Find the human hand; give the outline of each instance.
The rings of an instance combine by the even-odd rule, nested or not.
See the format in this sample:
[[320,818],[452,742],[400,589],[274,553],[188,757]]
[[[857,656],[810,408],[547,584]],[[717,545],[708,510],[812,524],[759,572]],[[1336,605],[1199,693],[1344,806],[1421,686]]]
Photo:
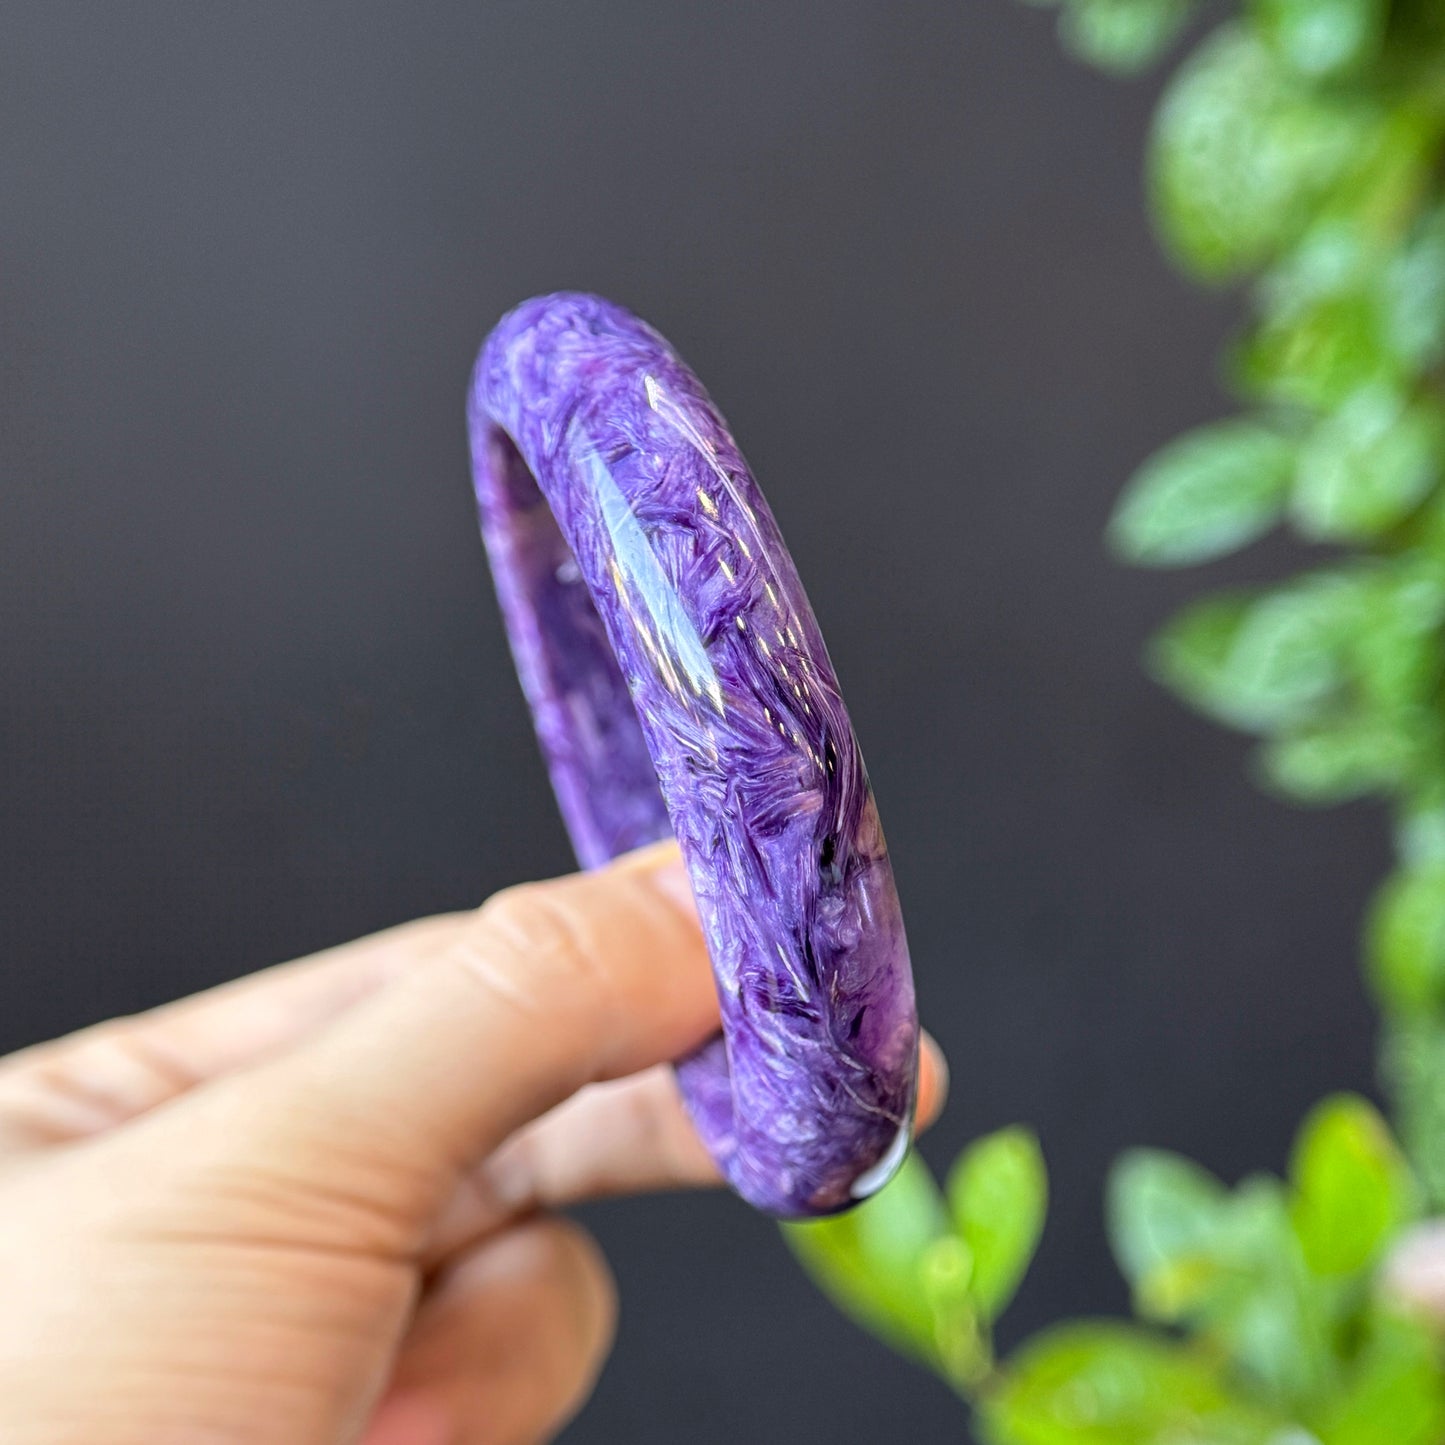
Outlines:
[[[605,1261],[583,1230],[548,1211],[594,1196],[716,1182],[715,1170],[690,1128],[668,1065],[717,1027],[717,1002],[686,879],[672,845],[658,845],[596,873],[503,891],[476,912],[419,921],[134,1018],[113,1021],[0,1061],[0,1272],[9,1306],[0,1318],[0,1437],[9,1445],[487,1445],[547,1439],[586,1396],[611,1342],[616,1302]],[[941,1105],[945,1074],[935,1046],[925,1040],[919,1114],[926,1122]]]

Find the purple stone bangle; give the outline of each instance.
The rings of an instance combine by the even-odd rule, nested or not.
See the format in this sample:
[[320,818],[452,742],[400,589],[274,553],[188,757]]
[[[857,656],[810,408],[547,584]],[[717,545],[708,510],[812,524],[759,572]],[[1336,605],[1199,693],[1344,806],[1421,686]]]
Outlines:
[[772,515],[721,417],[694,376],[657,332],[622,308],[591,295],[559,294],[530,300],[502,319],[483,346],[468,405],[474,474],[483,531],[511,643],[563,815],[584,867],[676,833],[699,907],[721,1004],[723,1033],[677,1066],[684,1098],[703,1139],[733,1187],[756,1207],[788,1218],[836,1211],[878,1189],[896,1169],[911,1135],[919,1034],[903,923],[874,800],[822,637]]

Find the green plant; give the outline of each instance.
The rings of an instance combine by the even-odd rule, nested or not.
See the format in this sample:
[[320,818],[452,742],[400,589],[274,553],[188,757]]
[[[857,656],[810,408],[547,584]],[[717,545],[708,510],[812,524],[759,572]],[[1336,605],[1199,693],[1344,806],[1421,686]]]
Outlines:
[[[868,1329],[942,1375],[973,1407],[980,1435],[994,1445],[1429,1445],[1445,1440],[1445,1348],[1439,1325],[1411,1315],[1381,1286],[1381,1267],[1401,1233],[1425,1212],[1445,1209],[1445,487],[1445,4],[1440,0],[1247,0],[1179,66],[1157,110],[1147,164],[1151,206],[1163,244],[1200,281],[1248,285],[1248,322],[1224,358],[1227,382],[1248,410],[1180,437],[1144,465],[1124,490],[1108,532],[1118,554],[1146,567],[1200,564],[1241,548],[1282,523],[1321,553],[1312,567],[1284,581],[1207,596],[1165,625],[1149,651],[1155,676],[1202,712],[1261,739],[1256,770],[1266,789],[1305,805],[1379,796],[1392,813],[1399,864],[1372,904],[1363,939],[1367,979],[1382,1012],[1382,1072],[1402,1146],[1369,1102],[1349,1095],[1325,1100],[1302,1124],[1286,1178],[1249,1177],[1233,1190],[1174,1154],[1137,1150],[1115,1165],[1107,1196],[1113,1248],[1132,1289],[1137,1319],[1054,1326],[1001,1362],[990,1332],[1028,1263],[1044,1219],[1046,1176],[1034,1138],[1019,1128],[974,1143],[940,1190],[920,1161],[851,1216],[787,1228],[790,1245],[825,1291]],[[1160,58],[1192,20],[1193,0],[1042,0],[1057,7],[1064,43],[1103,69],[1131,73]]]

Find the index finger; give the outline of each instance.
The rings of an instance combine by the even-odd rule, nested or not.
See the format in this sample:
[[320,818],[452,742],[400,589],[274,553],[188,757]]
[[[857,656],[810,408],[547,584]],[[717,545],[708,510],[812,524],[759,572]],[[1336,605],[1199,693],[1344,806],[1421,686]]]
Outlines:
[[517,1129],[590,1083],[621,1077],[687,1054],[718,1028],[718,1006],[706,952],[687,880],[672,843],[647,849],[596,872],[508,890],[492,899],[439,957],[416,968],[250,1079],[254,1105],[271,1120],[272,1140],[332,1158],[352,1152],[387,1156],[387,1179],[414,1185],[405,1207],[422,1224],[459,1177]]
[[461,933],[469,914],[423,918],[292,963],[282,964],[140,1014],[112,1019],[0,1059],[0,1156],[69,1143],[118,1126],[220,1076],[258,1062],[293,1045],[401,973],[436,954]]

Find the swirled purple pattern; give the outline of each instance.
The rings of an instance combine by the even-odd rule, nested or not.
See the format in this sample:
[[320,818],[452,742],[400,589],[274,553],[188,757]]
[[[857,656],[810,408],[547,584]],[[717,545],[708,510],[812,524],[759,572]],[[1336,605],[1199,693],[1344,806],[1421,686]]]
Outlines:
[[624,309],[594,296],[561,293],[524,302],[493,329],[475,369],[468,410],[481,523],[513,651],[564,817],[584,867],[674,832],[680,842],[705,929],[721,1004],[723,1033],[677,1067],[684,1097],[701,1134],[732,1186],[754,1205],[785,1218],[834,1212],[875,1190],[895,1169],[911,1133],[919,1038],[906,940],[888,855],[867,775],[820,632],[770,511],[721,417],[698,381],[659,334]]

